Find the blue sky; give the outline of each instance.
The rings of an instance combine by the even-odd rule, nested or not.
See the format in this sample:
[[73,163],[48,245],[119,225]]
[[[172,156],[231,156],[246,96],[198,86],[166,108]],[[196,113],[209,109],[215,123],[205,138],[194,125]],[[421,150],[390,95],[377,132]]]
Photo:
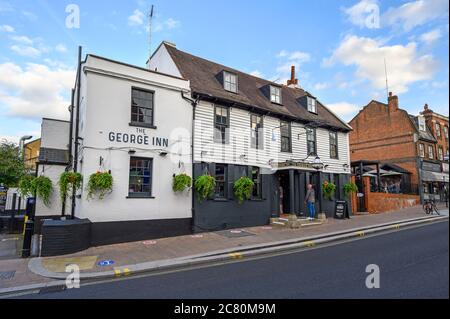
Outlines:
[[[75,80],[77,46],[82,44],[84,53],[92,53],[144,67],[149,52],[146,14],[151,4],[155,5],[152,38],[153,49],[163,40],[174,42],[180,49],[240,70],[282,83],[288,78],[290,65],[296,65],[300,84],[346,120],[350,120],[358,110],[372,99],[386,101],[384,62],[386,60],[389,89],[398,95],[401,107],[414,114],[418,113],[426,102],[435,111],[448,115],[449,83],[449,13],[447,0],[399,0],[395,1],[359,0],[340,1],[324,0],[268,1],[262,0],[230,1],[159,1],[155,0],[121,1],[0,1],[0,137],[14,140],[25,134],[39,135],[41,117],[68,118],[69,92]],[[80,11],[79,28],[66,27],[67,7],[70,3],[77,5]]]

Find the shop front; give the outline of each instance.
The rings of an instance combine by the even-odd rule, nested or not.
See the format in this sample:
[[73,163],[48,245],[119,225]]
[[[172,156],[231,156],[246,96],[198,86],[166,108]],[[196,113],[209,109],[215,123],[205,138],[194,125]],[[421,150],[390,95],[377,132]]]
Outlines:
[[438,163],[426,161],[422,161],[421,172],[422,188],[423,200],[431,199],[437,201],[447,201],[448,192],[449,179],[448,168],[446,173],[445,171],[445,166]]

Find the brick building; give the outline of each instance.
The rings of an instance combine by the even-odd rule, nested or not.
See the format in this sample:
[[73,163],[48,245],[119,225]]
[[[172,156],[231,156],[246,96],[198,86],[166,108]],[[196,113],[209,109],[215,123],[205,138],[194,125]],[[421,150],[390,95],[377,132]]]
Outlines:
[[440,162],[441,166],[441,172],[447,175],[447,183],[443,181],[429,185],[435,189],[429,190],[444,196],[445,192],[448,187],[449,161],[449,119],[448,117],[432,111],[428,106],[428,104],[424,104],[424,110],[420,113],[424,118],[426,124],[428,128],[432,133],[436,140],[435,149],[436,159]]
[[[398,171],[401,176],[402,192],[420,194],[422,198],[428,196],[430,188],[428,184],[438,180],[442,181],[446,177],[441,172],[441,163],[437,160],[436,145],[437,141],[432,132],[425,122],[425,117],[411,115],[406,111],[400,108],[398,97],[389,92],[388,104],[373,100],[362,109],[349,123],[354,130],[350,133],[351,162],[364,160],[379,161],[382,165],[386,164],[400,168]],[[378,185],[380,191],[383,185]]]

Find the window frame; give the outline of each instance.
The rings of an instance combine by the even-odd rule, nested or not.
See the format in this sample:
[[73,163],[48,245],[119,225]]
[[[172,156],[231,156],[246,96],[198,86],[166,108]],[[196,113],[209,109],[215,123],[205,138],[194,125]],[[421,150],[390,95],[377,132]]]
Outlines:
[[[227,199],[228,191],[227,189],[228,185],[228,165],[223,163],[215,163],[214,166],[214,175],[213,175],[216,181],[216,185],[214,189],[214,193],[213,198],[216,199]],[[217,177],[217,167],[219,166],[223,166],[223,174],[224,178],[223,181],[218,182]],[[217,193],[217,188],[219,183],[222,184],[223,182],[223,196]]]
[[[330,155],[330,159],[339,159],[339,155],[338,138],[338,132],[334,131],[329,131],[329,141]],[[335,148],[335,156],[332,155],[332,146],[336,147]],[[332,135],[334,135],[335,139],[335,145],[332,144]]]
[[[288,153],[292,153],[292,137],[291,126],[291,122],[281,120],[280,123],[280,152]],[[287,124],[288,130],[288,136],[284,135],[283,134],[283,129],[282,131],[283,126],[286,126]],[[283,145],[287,145],[284,143],[283,142],[283,138],[288,139],[288,149],[283,149]]]
[[[226,91],[234,93],[238,93],[238,75],[234,73],[227,71],[223,71],[223,87]],[[226,80],[227,76],[227,75],[230,76],[230,82]],[[231,89],[233,85],[234,85],[235,89],[236,90],[233,90]],[[234,79],[234,83],[231,80],[233,77]],[[227,88],[227,84],[229,84],[229,88]]]
[[[261,200],[263,198],[262,193],[262,179],[261,168],[257,166],[251,166],[250,169],[250,177],[254,184],[252,191],[251,199],[257,200]],[[253,172],[254,169],[258,170],[257,171],[257,177],[255,180]],[[255,189],[257,194],[256,196],[255,194]]]
[[[127,198],[154,198],[153,195],[153,166],[154,160],[152,157],[130,156],[129,161],[129,168],[128,173],[129,171],[128,186],[128,194]],[[148,170],[149,168],[149,192],[130,192],[131,186],[132,185],[131,180],[132,175],[131,174],[131,170],[132,168],[131,163],[133,159],[135,160],[139,160],[148,161],[149,163]],[[145,166],[140,166],[141,170]],[[139,176],[146,176],[144,175],[136,175]]]
[[444,159],[444,150],[442,146],[438,146],[438,159],[441,161],[445,160]]
[[[426,122],[424,117],[420,116],[418,118],[418,123],[419,131],[425,132],[426,130]],[[423,125],[423,130],[422,128]]]
[[[214,105],[213,131],[213,137],[214,143],[225,144],[229,144],[229,137],[230,115],[230,111],[229,107],[218,105]],[[223,110],[226,109],[226,122],[225,124],[217,122],[217,109],[219,108]],[[222,136],[222,131],[220,128],[221,135],[219,140],[217,135],[217,126],[223,127],[225,131],[225,136]],[[223,114],[221,114],[221,117],[223,117]]]
[[449,134],[448,130],[450,128],[446,125],[444,125],[444,135],[445,139],[449,140],[448,139],[449,137],[448,132]]
[[[317,135],[316,128],[306,128],[306,138],[307,154],[308,156],[315,155],[317,156]],[[310,140],[309,138],[310,132],[313,132],[314,136],[314,140]],[[313,143],[314,143],[314,152],[311,152],[310,149],[310,144]]]
[[[254,113],[250,113],[250,144],[251,148],[263,150],[264,148],[264,133],[263,129],[264,125],[264,118],[262,115]],[[259,127],[258,128],[258,123],[255,124],[255,130],[253,127],[253,118],[255,117],[260,119]],[[255,136],[252,135],[254,134]]]
[[[280,104],[281,106],[282,102],[282,88],[279,86],[274,85],[270,85],[269,93],[270,97],[270,99],[271,103]],[[276,101],[278,100],[272,98],[273,96],[279,98],[279,101]],[[275,91],[279,92],[279,94],[278,95],[273,93]]]
[[[155,123],[155,100],[156,94],[154,90],[147,89],[139,87],[133,86],[131,87],[130,102],[130,120],[129,125],[132,126],[142,127],[149,128],[156,128]],[[133,92],[135,91],[139,91],[145,93],[152,94],[151,119],[152,119],[151,123],[143,122],[139,121],[139,109],[145,109],[147,110],[151,108],[149,108],[140,106],[136,106],[138,110],[137,116],[137,120],[133,120]]]
[[434,152],[433,147],[432,145],[428,145],[428,158],[430,159],[434,159]]
[[[317,114],[317,100],[315,98],[308,96],[307,97],[307,108],[308,112],[312,113]],[[314,101],[314,104],[310,103],[310,101]],[[314,107],[310,109],[310,105]]]
[[435,124],[435,128],[436,136],[439,140],[440,139],[442,138],[441,131],[441,127],[440,123],[436,122]]
[[425,145],[423,143],[419,143],[419,157],[424,158],[425,158],[426,154],[425,153]]

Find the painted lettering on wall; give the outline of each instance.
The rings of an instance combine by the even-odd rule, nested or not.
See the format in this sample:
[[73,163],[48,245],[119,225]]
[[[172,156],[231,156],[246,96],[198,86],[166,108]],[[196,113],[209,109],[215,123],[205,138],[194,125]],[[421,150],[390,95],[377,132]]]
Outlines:
[[145,145],[149,145],[163,147],[169,147],[169,142],[168,138],[157,137],[155,136],[151,137],[146,133],[145,129],[137,128],[136,133],[127,133],[110,131],[108,134],[108,138],[110,142],[124,143],[129,144]]

